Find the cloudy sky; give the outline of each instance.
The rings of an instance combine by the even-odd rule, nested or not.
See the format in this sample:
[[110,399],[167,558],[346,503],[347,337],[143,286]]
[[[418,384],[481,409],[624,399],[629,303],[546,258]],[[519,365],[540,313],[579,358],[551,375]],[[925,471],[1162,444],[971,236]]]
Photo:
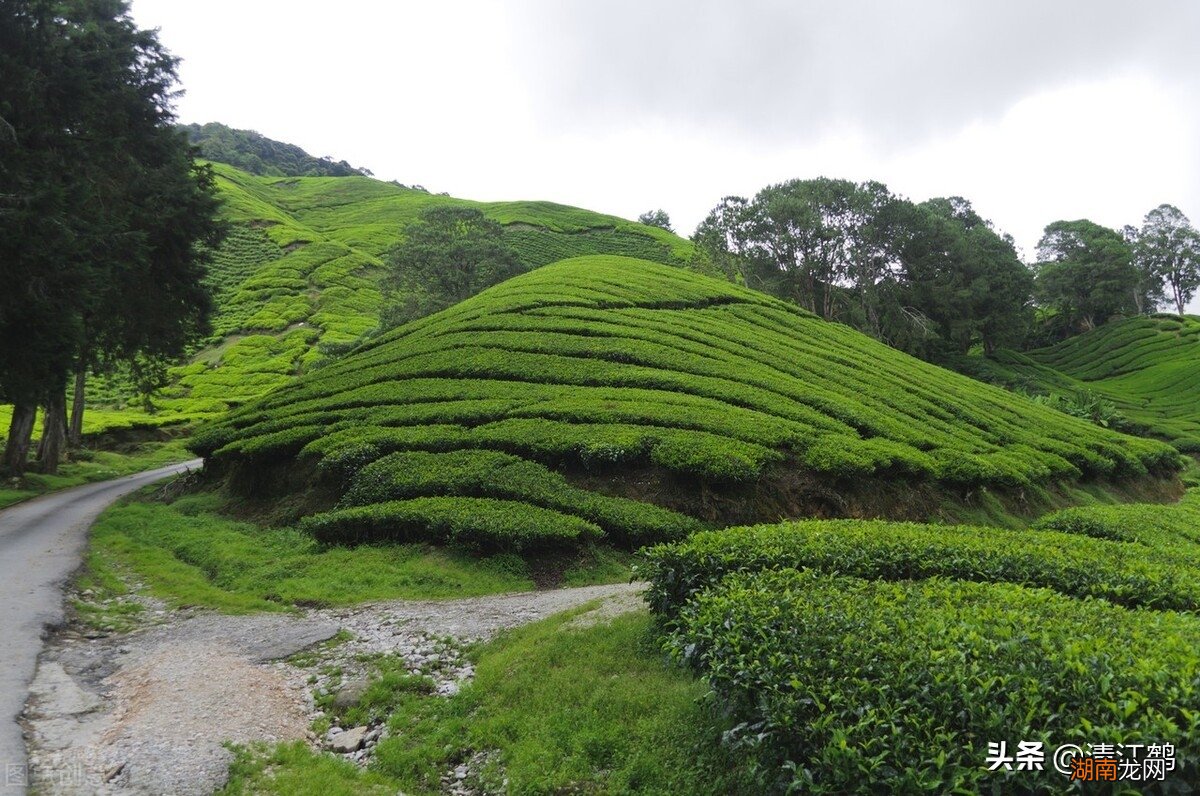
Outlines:
[[959,0],[796,2],[753,0],[425,2],[226,0],[133,0],[133,16],[142,27],[159,27],[164,43],[182,59],[179,116],[185,122],[221,121],[369,168],[378,176],[474,199],[548,199],[629,217],[662,206],[685,235],[725,194],[751,195],[765,184],[795,177],[825,176],[880,180],[914,200],[953,194],[965,196],[1031,255],[1042,227],[1054,219],[1087,217],[1106,225],[1138,224],[1148,209],[1169,201],[1200,222],[1200,3],[1015,0],[988,3]]

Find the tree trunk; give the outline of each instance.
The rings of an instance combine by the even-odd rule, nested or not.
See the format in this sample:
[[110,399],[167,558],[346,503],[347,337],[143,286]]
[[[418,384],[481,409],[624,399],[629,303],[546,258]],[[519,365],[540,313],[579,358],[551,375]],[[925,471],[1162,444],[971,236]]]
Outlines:
[[46,406],[42,438],[38,453],[41,472],[45,474],[56,474],[61,456],[66,444],[66,405],[65,390],[54,390]]
[[19,403],[14,406],[2,462],[0,469],[12,477],[19,477],[24,475],[36,412],[36,405]]
[[71,447],[79,447],[82,442],[82,429],[85,404],[85,391],[86,369],[82,368],[75,374],[74,392],[68,432],[68,442]]

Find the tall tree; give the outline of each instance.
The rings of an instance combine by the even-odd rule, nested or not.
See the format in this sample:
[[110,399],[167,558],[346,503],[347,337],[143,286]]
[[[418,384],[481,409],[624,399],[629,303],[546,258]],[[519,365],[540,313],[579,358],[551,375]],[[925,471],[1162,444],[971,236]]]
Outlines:
[[0,292],[0,394],[15,405],[2,466],[15,473],[23,471],[36,404],[48,406],[44,468],[54,470],[63,433],[63,403],[69,373],[93,357],[130,358],[147,354],[174,355],[204,327],[208,303],[200,283],[205,258],[195,243],[219,238],[210,176],[195,167],[184,134],[174,129],[170,106],[176,78],[176,61],[161,46],[155,33],[136,29],[124,0],[0,0],[0,113],[10,133],[0,165],[0,278],[7,289]]
[[639,223],[660,228],[672,232],[674,231],[668,214],[665,210],[659,209],[655,209],[641,214],[638,218]]
[[1028,325],[1033,276],[1018,257],[1011,237],[999,233],[961,197],[929,199],[918,207],[922,214],[906,242],[903,258],[908,287],[914,307],[937,323],[942,337],[963,354],[978,342],[989,356],[999,347],[1018,344],[1024,337]]
[[1148,213],[1139,234],[1136,249],[1138,262],[1146,273],[1153,275],[1169,294],[1179,315],[1183,315],[1187,304],[1200,286],[1200,236],[1185,215],[1177,207],[1164,203]]
[[766,292],[776,292],[768,282],[768,276],[774,266],[761,267],[749,257],[749,233],[748,229],[749,201],[742,196],[728,196],[723,198],[700,223],[691,238],[706,259],[729,279]]
[[523,271],[516,253],[504,242],[502,226],[474,208],[451,205],[435,205],[422,212],[420,219],[405,230],[405,239],[388,253],[391,272],[385,281],[385,290],[390,296],[390,305],[385,311],[385,326],[401,323],[454,304]]
[[904,275],[902,249],[913,233],[913,205],[894,195],[881,182],[869,181],[857,185],[849,197],[850,213],[845,227],[848,251],[846,277],[856,297],[861,317],[860,326],[878,339],[888,340],[895,335],[894,327],[897,320],[906,321],[908,316],[896,316],[891,312],[900,297]]
[[1088,331],[1116,314],[1133,314],[1138,312],[1138,303],[1135,299],[1141,279],[1133,263],[1132,250],[1121,233],[1085,219],[1073,221],[1056,221],[1046,227],[1037,249],[1039,263],[1037,267],[1036,292],[1040,303],[1057,311],[1068,327],[1077,331]]
[[749,201],[739,197],[726,197],[698,227],[694,240],[719,257],[733,255],[742,260],[741,269],[750,282],[757,281],[778,295],[787,298],[825,318],[835,316],[838,285],[849,278],[853,254],[855,229],[862,222],[863,202],[857,201],[860,187],[850,181],[819,178],[811,180],[794,180],[765,187]]
[[1132,297],[1138,314],[1148,314],[1154,312],[1165,300],[1162,281],[1141,255],[1139,245],[1141,230],[1137,227],[1126,224],[1120,233],[1133,254],[1133,263],[1138,275],[1138,280]]

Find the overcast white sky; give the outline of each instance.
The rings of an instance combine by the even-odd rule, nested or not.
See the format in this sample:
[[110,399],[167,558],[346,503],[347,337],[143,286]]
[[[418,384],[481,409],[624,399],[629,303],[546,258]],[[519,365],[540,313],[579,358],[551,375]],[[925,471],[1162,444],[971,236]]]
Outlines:
[[1200,220],[1200,2],[958,0],[801,2],[674,0],[447,2],[260,0],[132,0],[138,25],[161,28],[161,40],[182,60],[178,113],[183,122],[222,121],[371,169],[378,176],[474,199],[547,199],[629,217],[662,206],[685,236],[725,194],[751,195],[766,184],[796,177],[876,178],[912,200],[962,194],[1031,255],[1042,227],[1053,220],[1084,217],[1118,228],[1167,201]]

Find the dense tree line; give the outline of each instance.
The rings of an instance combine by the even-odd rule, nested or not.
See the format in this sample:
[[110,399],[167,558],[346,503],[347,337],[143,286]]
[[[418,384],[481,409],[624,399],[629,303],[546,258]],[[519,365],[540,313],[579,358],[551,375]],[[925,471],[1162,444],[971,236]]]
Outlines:
[[206,331],[211,301],[203,285],[205,247],[218,244],[221,232],[210,172],[195,165],[185,134],[175,128],[170,103],[176,80],[176,60],[162,48],[155,33],[136,29],[124,0],[0,0],[0,289],[0,401],[14,405],[1,468],[18,475],[25,469],[37,406],[45,407],[40,460],[45,471],[54,471],[67,438],[81,431],[82,403],[66,418],[66,391],[71,377],[101,367],[123,366],[145,380]]
[[203,158],[228,164],[253,174],[265,176],[372,176],[371,170],[352,166],[344,160],[334,161],[330,156],[315,157],[300,147],[271,139],[255,131],[234,129],[219,123],[213,122],[202,125],[192,124],[183,127],[192,143],[197,146]]
[[936,198],[917,204],[894,194],[882,183],[819,178],[768,185],[751,198],[727,196],[703,220],[692,237],[705,261],[731,278],[786,299],[826,319],[848,323],[896,347],[927,358],[966,352],[978,344],[985,352],[1085,331],[1115,316],[1154,312],[1167,298],[1180,314],[1200,283],[1200,237],[1179,210],[1166,204],[1148,214],[1141,229],[1112,230],[1085,220],[1055,222],[1046,227],[1034,264],[1023,264],[1011,237],[998,231],[962,197]]

